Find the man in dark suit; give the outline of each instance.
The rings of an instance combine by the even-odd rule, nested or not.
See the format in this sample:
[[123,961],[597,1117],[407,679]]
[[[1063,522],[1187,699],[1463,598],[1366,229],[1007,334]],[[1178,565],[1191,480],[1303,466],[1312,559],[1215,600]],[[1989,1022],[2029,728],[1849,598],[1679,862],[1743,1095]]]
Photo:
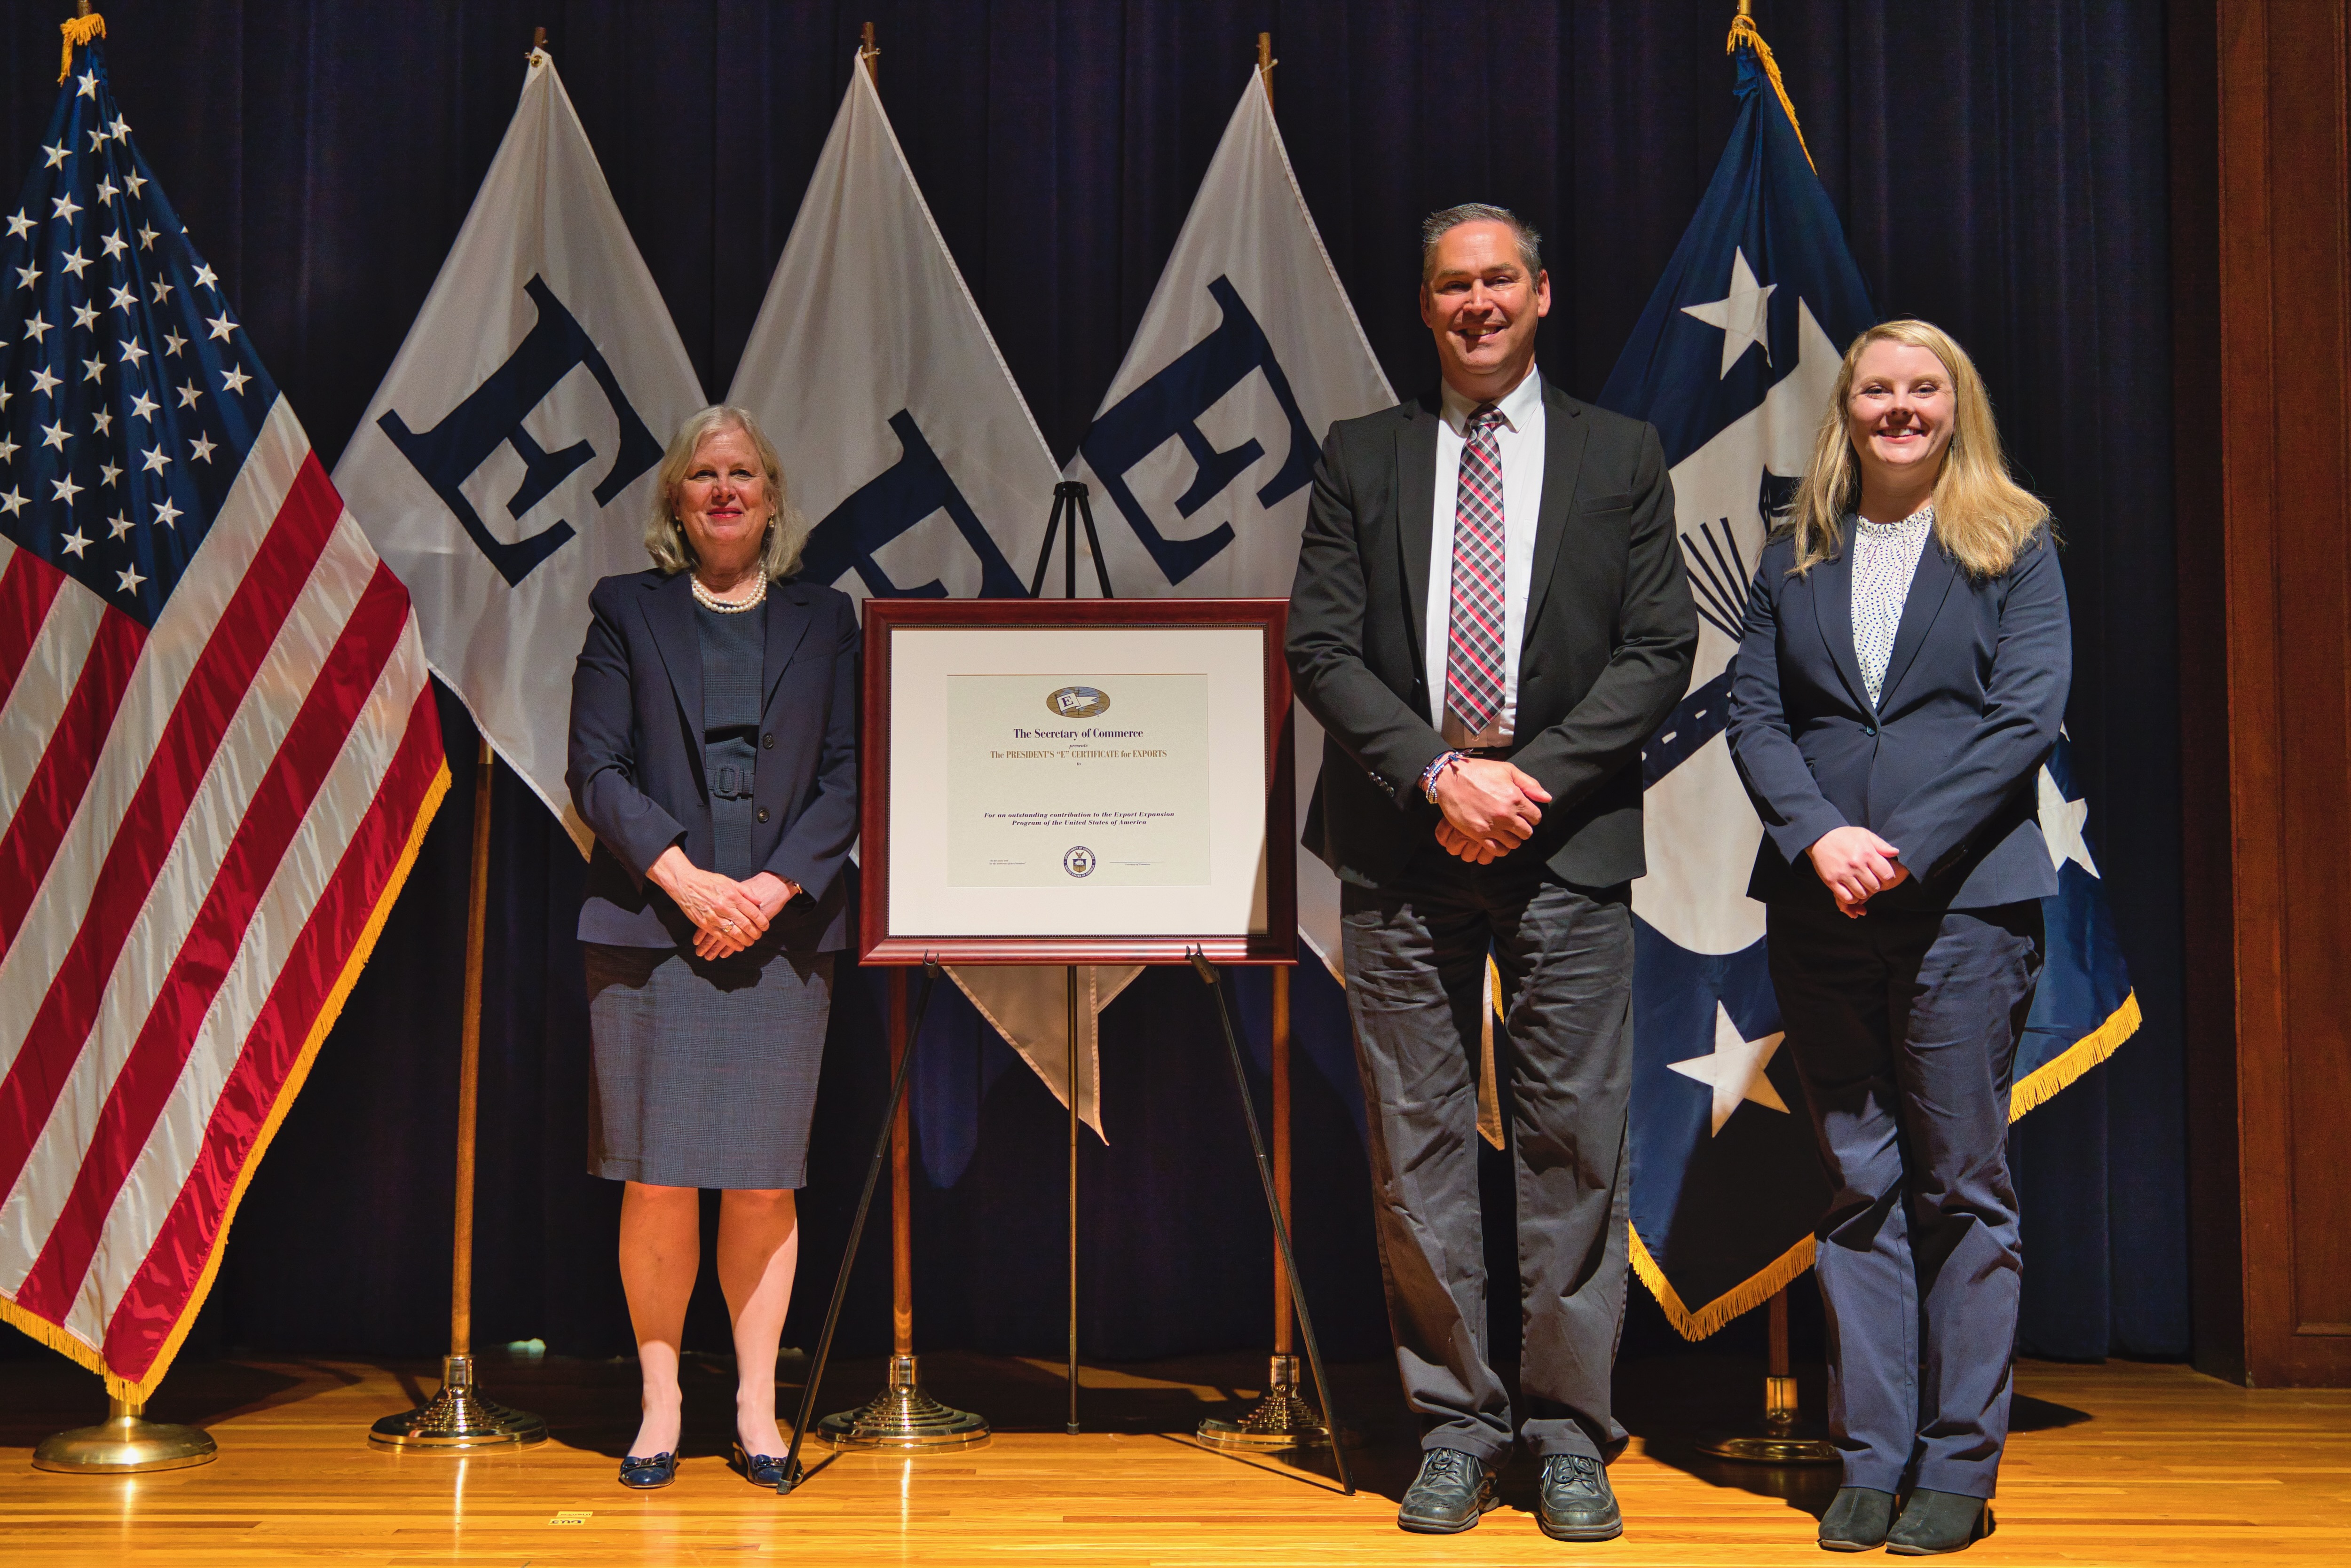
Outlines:
[[[1300,696],[1327,734],[1305,841],[1342,878],[1344,970],[1367,1098],[1383,1271],[1406,1399],[1424,1419],[1424,1463],[1399,1511],[1403,1529],[1439,1534],[1469,1529],[1493,1502],[1492,1474],[1520,1440],[1543,1460],[1538,1521],[1555,1539],[1605,1540],[1623,1529],[1604,1464],[1625,1437],[1611,1412],[1610,1378],[1625,1298],[1632,936],[1627,884],[1644,871],[1639,752],[1687,686],[1697,622],[1674,533],[1671,485],[1653,428],[1583,404],[1545,385],[1533,365],[1534,330],[1551,300],[1535,234],[1506,210],[1474,204],[1434,214],[1425,225],[1421,312],[1438,352],[1440,391],[1331,429],[1318,466],[1291,601],[1288,653]],[[1495,1049],[1508,1067],[1524,1328],[1520,1414],[1489,1363],[1475,1085],[1488,955],[1498,964],[1509,1011]]]

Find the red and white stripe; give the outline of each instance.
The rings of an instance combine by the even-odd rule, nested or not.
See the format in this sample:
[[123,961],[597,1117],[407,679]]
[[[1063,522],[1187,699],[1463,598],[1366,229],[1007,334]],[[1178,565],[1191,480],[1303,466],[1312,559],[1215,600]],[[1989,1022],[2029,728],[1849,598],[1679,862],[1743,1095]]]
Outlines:
[[397,878],[444,777],[438,727],[408,596],[364,541],[282,399],[272,411],[210,533],[151,631],[23,551],[0,561],[0,1291],[15,1319],[131,1389],[152,1385],[195,1306],[235,1199]]

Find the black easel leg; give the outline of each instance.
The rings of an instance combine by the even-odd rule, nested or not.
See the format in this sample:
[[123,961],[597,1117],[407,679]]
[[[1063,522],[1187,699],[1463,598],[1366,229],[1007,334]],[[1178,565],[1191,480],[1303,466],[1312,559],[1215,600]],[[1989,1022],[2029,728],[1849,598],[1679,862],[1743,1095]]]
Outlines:
[[[1054,501],[1049,514],[1048,530],[1039,554],[1029,587],[1029,597],[1033,600],[1040,597],[1042,587],[1050,560],[1056,536],[1062,525],[1069,502],[1057,485]],[[1073,520],[1070,525],[1074,531],[1075,524]]]
[[924,977],[915,998],[905,1051],[895,1074],[870,1168],[850,1231],[814,1357],[810,1362],[798,1416],[777,1489],[779,1495],[789,1495],[803,1479],[798,1459],[813,1417],[813,1413],[870,1207],[889,1154],[892,1131],[911,1075],[922,1024],[940,967],[936,962],[925,960]]
[[1202,979],[1215,992],[1246,1124],[1269,1211],[1281,1253],[1311,1369],[1322,1400],[1338,1477],[1346,1496],[1354,1492],[1333,1394],[1325,1374],[1288,1229],[1277,1197],[1273,1176],[1251,1098],[1243,1058],[1217,969],[1196,946],[1186,956]]

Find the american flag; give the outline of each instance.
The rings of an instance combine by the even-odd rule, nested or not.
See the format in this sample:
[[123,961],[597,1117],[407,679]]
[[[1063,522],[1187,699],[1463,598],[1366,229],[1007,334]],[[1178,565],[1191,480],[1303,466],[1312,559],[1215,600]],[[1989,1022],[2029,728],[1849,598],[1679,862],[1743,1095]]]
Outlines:
[[104,1375],[114,1394],[142,1398],[161,1378],[213,1279],[232,1212],[371,946],[449,777],[408,594],[362,537],[137,147],[110,92],[99,46],[76,49],[39,154],[0,240],[0,1316]]

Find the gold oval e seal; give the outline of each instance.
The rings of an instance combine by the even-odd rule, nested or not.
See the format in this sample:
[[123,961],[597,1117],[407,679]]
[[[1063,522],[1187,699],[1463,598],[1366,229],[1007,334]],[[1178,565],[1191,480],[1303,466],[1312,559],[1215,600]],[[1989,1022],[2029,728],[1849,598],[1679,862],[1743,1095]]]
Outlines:
[[1045,702],[1049,711],[1054,717],[1066,719],[1092,717],[1106,712],[1111,705],[1109,696],[1098,689],[1082,685],[1072,685],[1061,688],[1049,695]]

